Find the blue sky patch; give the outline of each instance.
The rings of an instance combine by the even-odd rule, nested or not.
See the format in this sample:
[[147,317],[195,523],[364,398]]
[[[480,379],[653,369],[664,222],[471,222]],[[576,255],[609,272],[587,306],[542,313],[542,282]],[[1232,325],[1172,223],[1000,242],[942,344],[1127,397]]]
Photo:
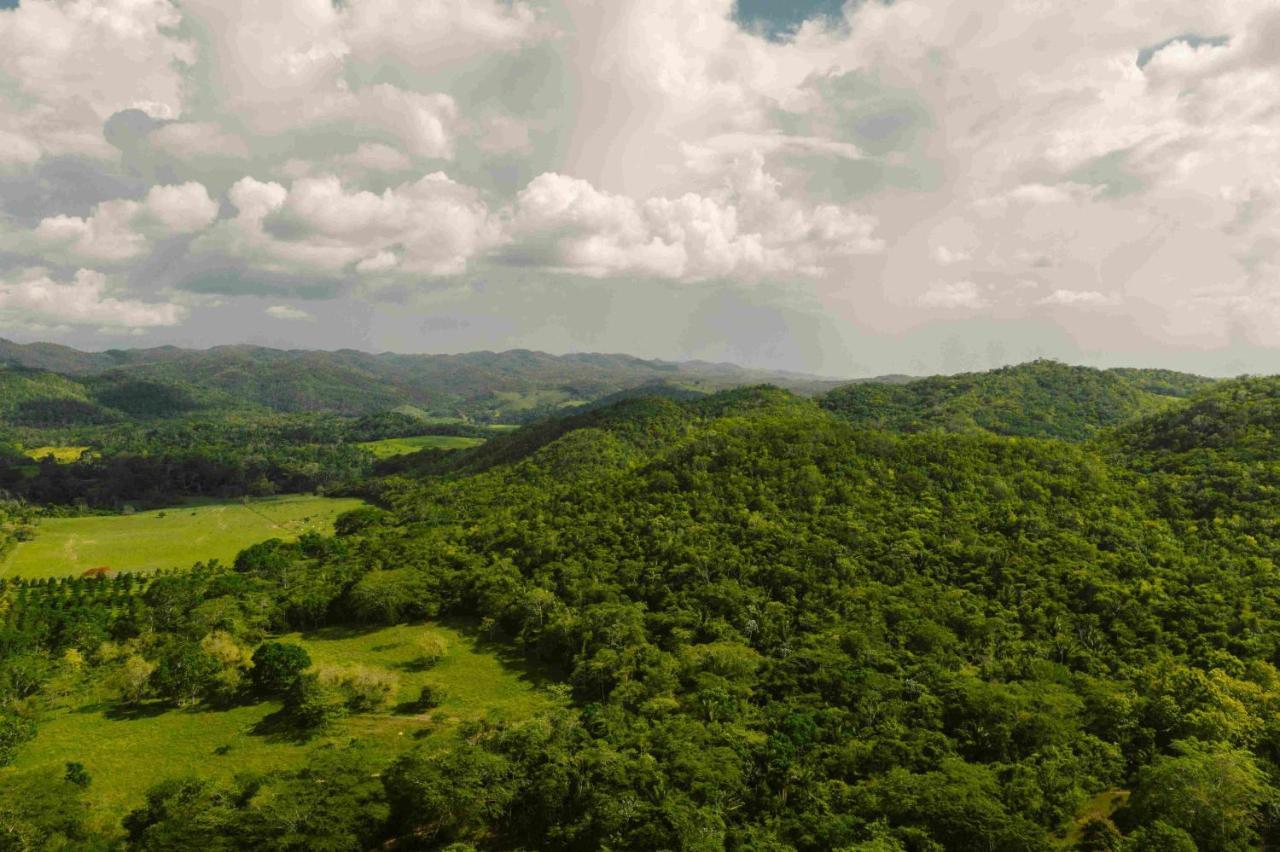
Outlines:
[[840,0],[738,0],[735,14],[740,23],[750,28],[758,27],[772,38],[777,38],[795,30],[806,20],[816,17],[839,17],[844,3]]
[[1137,58],[1137,66],[1142,69],[1148,64],[1157,52],[1176,42],[1184,42],[1194,49],[1202,45],[1219,46],[1225,45],[1230,42],[1230,37],[1225,35],[1217,36],[1203,36],[1192,33],[1188,33],[1167,39],[1157,44],[1143,48],[1139,52]]

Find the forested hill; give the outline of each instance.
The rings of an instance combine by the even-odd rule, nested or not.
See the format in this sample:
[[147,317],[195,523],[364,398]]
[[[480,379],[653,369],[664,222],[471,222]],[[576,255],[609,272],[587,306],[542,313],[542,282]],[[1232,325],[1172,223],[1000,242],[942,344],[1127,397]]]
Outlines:
[[[946,432],[909,436],[856,429],[813,403],[773,389],[744,389],[697,401],[635,400],[508,438],[504,459],[480,447],[481,474],[386,480],[379,495],[391,513],[367,518],[346,540],[377,569],[356,587],[400,604],[392,618],[466,614],[572,684],[580,711],[539,726],[490,730],[447,753],[425,751],[400,760],[387,774],[391,833],[432,832],[433,841],[533,848],[670,848],[948,850],[1126,849],[1245,850],[1275,843],[1271,810],[1280,795],[1280,593],[1280,489],[1230,486],[1280,469],[1280,446],[1262,433],[1275,429],[1280,380],[1229,381],[1200,393],[1185,409],[1154,415],[1102,444]],[[1211,453],[1247,454],[1252,467],[1214,470],[1214,456],[1183,462],[1206,443]],[[457,804],[482,790],[489,794],[484,811]],[[1180,439],[1184,425],[1209,439]],[[1148,468],[1169,467],[1154,487]]]
[[[639,397],[530,426],[436,465],[368,480],[366,495],[379,503],[339,518],[336,538],[262,543],[225,565],[157,578],[123,604],[84,581],[6,589],[2,645],[37,661],[0,682],[0,719],[12,753],[38,734],[40,696],[66,688],[51,660],[75,659],[77,684],[117,684],[128,666],[142,674],[137,694],[201,713],[263,698],[223,676],[227,664],[289,631],[457,620],[553,682],[565,703],[529,719],[473,719],[454,738],[416,727],[399,755],[347,748],[360,772],[341,775],[324,748],[306,766],[219,780],[178,779],[158,785],[122,823],[128,849],[293,848],[904,850],[1256,850],[1280,843],[1275,811],[1280,798],[1280,448],[1275,439],[1280,379],[1217,382],[1174,406],[1086,441],[1000,436],[977,430],[915,434],[858,428],[812,399],[761,386],[696,398]],[[0,813],[20,814],[25,838],[55,831],[70,846],[94,833],[76,817],[81,790],[70,780],[57,787],[58,807],[38,807],[0,789]],[[278,734],[305,736],[341,713],[341,697],[301,677],[284,694]]]
[[[38,426],[41,421],[91,422],[126,415],[171,415],[198,408],[255,407],[283,413],[318,412],[359,415],[406,405],[435,416],[483,420],[522,420],[656,382],[703,392],[765,381],[806,393],[828,390],[834,383],[796,374],[752,370],[726,364],[645,360],[624,355],[592,354],[553,355],[523,350],[442,355],[371,354],[353,351],[290,351],[248,346],[225,346],[202,351],[169,347],[89,353],[51,344],[22,345],[0,340],[0,397],[7,411]],[[31,390],[42,382],[46,387],[43,396]]]
[[1124,369],[1101,370],[1043,360],[985,372],[931,377],[903,383],[860,382],[835,389],[822,398],[823,405],[856,425],[908,432],[940,429],[952,432],[982,431],[996,434],[1083,440],[1099,431],[1164,408],[1213,383],[1212,379],[1164,370]]

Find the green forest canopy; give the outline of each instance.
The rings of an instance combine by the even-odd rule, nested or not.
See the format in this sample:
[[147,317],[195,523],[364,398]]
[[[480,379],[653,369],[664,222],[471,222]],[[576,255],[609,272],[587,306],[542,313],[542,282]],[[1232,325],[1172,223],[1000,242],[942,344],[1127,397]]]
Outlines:
[[[126,643],[145,670],[137,700],[178,704],[256,701],[249,684],[228,691],[210,636],[249,650],[277,633],[329,624],[392,624],[446,618],[473,619],[485,637],[567,685],[573,706],[518,723],[477,724],[449,744],[413,749],[376,773],[350,755],[321,756],[306,772],[284,771],[226,785],[183,779],[158,787],[120,829],[134,849],[179,848],[194,837],[230,848],[365,848],[391,841],[430,849],[456,843],[498,848],[889,849],[1255,849],[1271,838],[1280,762],[1280,536],[1280,379],[1241,379],[1190,390],[1170,376],[1143,376],[1133,398],[1149,414],[1106,431],[1108,378],[1048,412],[1034,410],[1039,379],[1015,382],[1027,418],[920,434],[895,405],[875,417],[883,429],[776,388],[748,388],[693,400],[640,398],[532,426],[456,456],[433,456],[365,481],[364,493],[379,505],[340,518],[336,537],[257,545],[229,565],[159,577],[125,596],[102,596],[90,582],[7,586],[3,598],[8,738],[18,748],[69,648],[84,657],[86,678],[117,682],[128,659],[101,657],[101,642]],[[301,676],[283,697],[292,725],[323,724],[335,698]],[[82,824],[47,825],[11,797],[4,806],[32,837],[74,836]],[[286,823],[273,802],[299,795],[309,817]],[[1045,429],[1048,423],[1081,442],[989,432]],[[1107,791],[1110,806],[1078,825],[1083,806]],[[328,795],[307,778],[343,783],[350,795]],[[77,802],[73,782],[44,791]]]

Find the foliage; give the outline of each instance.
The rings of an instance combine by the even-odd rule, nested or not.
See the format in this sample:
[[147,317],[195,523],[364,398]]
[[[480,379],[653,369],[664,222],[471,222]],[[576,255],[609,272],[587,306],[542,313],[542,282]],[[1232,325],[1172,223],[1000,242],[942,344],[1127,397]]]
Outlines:
[[1004,435],[1046,437],[1079,440],[1092,436],[1100,430],[1162,408],[1212,382],[1201,377],[1158,370],[1098,370],[1043,360],[986,372],[933,377],[904,383],[857,383],[838,388],[822,398],[822,405],[858,425],[912,432],[934,429],[956,432],[981,431]]
[[[135,655],[158,666],[147,687],[200,709],[219,695],[218,672],[241,665],[241,649],[295,640],[287,631],[330,625],[283,689],[282,719],[300,733],[349,731],[356,723],[420,724],[424,742],[365,764],[357,796],[308,788],[296,766],[237,781],[180,781],[159,787],[126,824],[135,849],[204,841],[206,848],[368,847],[799,849],[1049,849],[1076,827],[1076,848],[1252,849],[1278,840],[1269,820],[1280,778],[1280,577],[1280,495],[1271,380],[1239,380],[1156,402],[1161,411],[1086,441],[1000,436],[972,429],[901,434],[857,427],[820,405],[772,388],[748,388],[696,400],[639,398],[533,425],[448,459],[419,457],[364,487],[376,504],[336,524],[336,537],[263,542],[224,564],[150,577],[7,584],[0,594],[8,705],[25,708],[55,695],[67,647],[81,651],[85,678],[102,677]],[[466,677],[445,680],[456,653],[422,673],[421,629],[405,621],[464,618],[487,646],[556,679],[565,703],[522,718],[470,716],[449,737],[435,734],[471,686]],[[1039,412],[1034,394],[992,410],[1027,409],[1026,419],[1001,425],[1084,437],[1121,410],[1101,402],[1117,379],[1090,375],[1074,402]],[[1120,374],[1142,408],[1153,388],[1183,393],[1177,377]],[[396,648],[397,678],[368,666],[369,642]],[[306,820],[288,821],[281,793],[307,797]],[[1051,397],[1059,398],[1057,366],[1036,365]]]
[[252,654],[252,678],[255,689],[260,693],[266,695],[282,695],[292,690],[304,671],[311,667],[311,657],[304,648],[296,644],[284,642],[266,642],[259,646]]

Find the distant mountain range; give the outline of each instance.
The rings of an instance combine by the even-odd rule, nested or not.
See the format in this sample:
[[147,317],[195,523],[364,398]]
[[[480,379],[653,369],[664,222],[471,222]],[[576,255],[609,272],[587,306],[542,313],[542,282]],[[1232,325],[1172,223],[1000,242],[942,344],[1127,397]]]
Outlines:
[[730,364],[649,360],[614,354],[575,354],[559,356],[526,350],[440,355],[371,354],[352,350],[301,351],[249,346],[223,346],[200,351],[169,347],[88,352],[50,343],[19,344],[0,339],[0,405],[0,415],[21,425],[40,425],[46,421],[93,422],[126,416],[167,416],[205,408],[256,408],[282,412],[327,412],[352,415],[397,408],[431,417],[484,421],[522,421],[649,385],[698,394],[746,384],[771,383],[809,396],[827,391],[841,382],[795,373],[747,369]]
[[1042,360],[985,372],[921,378],[897,375],[844,381],[789,372],[752,369],[721,363],[648,360],[620,354],[551,354],[525,350],[440,355],[288,350],[242,345],[193,350],[172,347],[85,352],[53,343],[18,344],[0,339],[0,422],[18,426],[68,426],[176,416],[192,412],[226,410],[354,415],[396,410],[430,420],[519,423],[558,413],[587,412],[637,395],[687,399],[728,388],[768,384],[817,399],[823,407],[858,426],[904,432],[935,430],[1082,440],[1106,429],[1170,407],[1216,381],[1205,377],[1157,369],[1095,369]]

